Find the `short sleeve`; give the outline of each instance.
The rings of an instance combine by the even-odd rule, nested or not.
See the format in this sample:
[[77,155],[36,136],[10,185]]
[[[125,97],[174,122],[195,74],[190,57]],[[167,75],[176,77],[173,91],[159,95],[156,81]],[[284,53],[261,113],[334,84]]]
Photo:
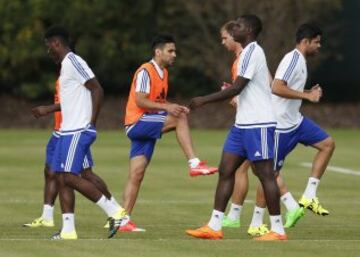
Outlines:
[[94,73],[92,71],[85,61],[79,57],[74,55],[75,54],[71,54],[66,57],[70,60],[66,63],[68,67],[66,67],[67,70],[72,72],[74,77],[79,83],[84,84],[89,80],[95,77]]
[[253,44],[247,49],[247,51],[241,54],[243,55],[241,56],[238,68],[238,76],[243,77],[250,80],[252,79],[255,73],[257,65],[257,61],[256,54],[254,53],[256,46],[257,45]]
[[144,69],[143,69],[137,74],[136,79],[136,85],[135,92],[145,93],[149,94],[150,92],[150,77],[148,71],[147,71]]
[[284,57],[280,63],[278,67],[275,75],[275,79],[280,80],[282,80],[286,82],[290,81],[293,76],[295,75],[294,70],[298,62],[300,55],[298,52],[294,51],[293,54],[289,54]]

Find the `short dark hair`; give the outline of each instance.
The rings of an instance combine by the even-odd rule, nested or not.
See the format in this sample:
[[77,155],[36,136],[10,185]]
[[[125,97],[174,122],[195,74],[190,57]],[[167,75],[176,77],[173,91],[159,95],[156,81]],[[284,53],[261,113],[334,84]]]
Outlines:
[[308,39],[310,40],[322,35],[322,31],[316,24],[312,23],[304,23],[298,27],[296,34],[296,43],[300,43],[303,39]]
[[238,23],[242,18],[246,24],[248,26],[251,28],[254,36],[257,37],[262,30],[262,23],[259,17],[255,15],[251,14],[246,14],[248,15],[243,15],[238,18],[237,21]]
[[170,43],[175,43],[175,40],[173,36],[171,35],[161,34],[163,35],[158,35],[153,38],[151,47],[152,47],[153,51],[154,50],[158,48],[162,48],[165,44]]
[[60,39],[65,45],[69,46],[70,44],[70,38],[68,30],[64,27],[60,25],[54,25],[47,30],[45,34],[45,39],[50,39],[56,37]]

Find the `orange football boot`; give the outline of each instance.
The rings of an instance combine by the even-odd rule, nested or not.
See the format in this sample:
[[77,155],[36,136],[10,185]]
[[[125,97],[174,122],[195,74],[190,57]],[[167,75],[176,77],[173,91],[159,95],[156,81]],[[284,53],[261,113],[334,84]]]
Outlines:
[[222,239],[223,237],[223,233],[220,229],[220,231],[216,231],[212,229],[207,225],[204,226],[194,230],[186,230],[186,233],[191,236],[196,238],[207,239],[215,240]]

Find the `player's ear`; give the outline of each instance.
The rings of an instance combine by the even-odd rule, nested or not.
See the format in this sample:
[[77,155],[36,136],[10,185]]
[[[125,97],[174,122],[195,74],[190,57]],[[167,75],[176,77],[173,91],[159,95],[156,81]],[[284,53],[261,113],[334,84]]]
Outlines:
[[304,44],[310,44],[311,43],[309,39],[305,38],[300,41]]
[[155,48],[155,56],[159,56],[161,53],[161,49],[157,48],[156,50]]

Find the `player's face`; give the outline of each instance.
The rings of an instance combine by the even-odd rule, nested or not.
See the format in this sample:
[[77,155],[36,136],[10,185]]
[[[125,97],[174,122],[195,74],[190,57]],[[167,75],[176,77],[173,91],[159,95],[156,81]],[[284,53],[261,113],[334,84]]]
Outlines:
[[45,39],[45,44],[47,48],[47,52],[49,56],[55,63],[59,63],[60,61],[59,55],[57,50],[58,48],[58,44],[59,44],[58,40],[54,39]]
[[235,42],[233,37],[225,30],[221,30],[221,36],[222,46],[223,44],[225,48],[230,51],[235,51],[236,47],[236,42]]
[[319,51],[321,47],[321,37],[319,34],[318,36],[310,40],[309,41],[307,47],[307,54],[310,56],[316,55]]
[[247,37],[249,33],[249,29],[246,25],[243,19],[239,19],[237,22],[238,26],[234,26],[233,31],[233,37],[236,42],[243,43],[245,42]]
[[171,66],[175,63],[176,55],[176,48],[175,43],[166,43],[163,47],[162,49],[158,49],[159,51],[159,56],[161,60],[165,67]]

